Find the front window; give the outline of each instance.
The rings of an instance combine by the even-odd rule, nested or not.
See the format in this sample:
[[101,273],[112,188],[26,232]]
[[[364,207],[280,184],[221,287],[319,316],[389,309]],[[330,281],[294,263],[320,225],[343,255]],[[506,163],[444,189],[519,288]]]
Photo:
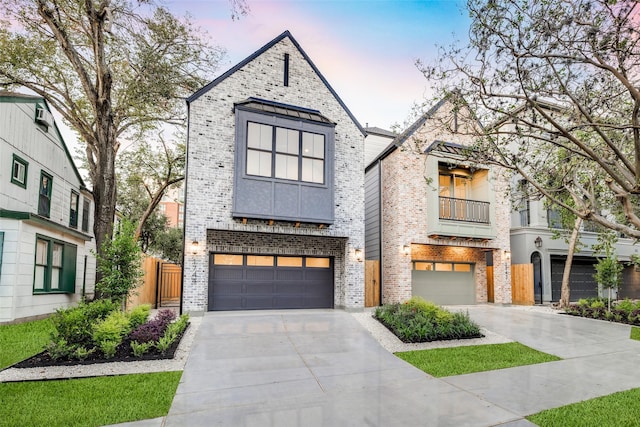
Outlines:
[[34,293],[55,292],[74,292],[75,288],[75,274],[76,265],[75,261],[77,250],[77,246],[42,236],[37,236],[36,240],[34,282]]
[[325,160],[325,135],[307,132],[251,122],[248,122],[247,135],[247,158],[246,173],[250,175],[323,184],[325,180],[324,172]]
[[49,218],[50,212],[51,199],[52,189],[52,176],[42,171],[40,181],[39,193],[38,214]]
[[17,156],[13,155],[12,167],[12,171],[11,182],[21,187],[26,188],[27,178],[28,162]]
[[69,224],[71,228],[76,228],[78,224],[78,218],[79,198],[79,194],[74,191],[71,192],[70,209],[70,222]]

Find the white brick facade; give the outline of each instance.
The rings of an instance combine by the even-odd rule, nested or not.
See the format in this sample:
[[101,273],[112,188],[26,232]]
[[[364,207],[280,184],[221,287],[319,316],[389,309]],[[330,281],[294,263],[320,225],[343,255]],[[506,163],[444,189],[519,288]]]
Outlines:
[[[207,311],[209,253],[216,252],[311,255],[330,256],[334,258],[334,306],[354,309],[362,307],[364,302],[364,265],[355,259],[355,248],[364,248],[364,190],[363,135],[358,125],[289,34],[285,33],[214,82],[189,101],[189,127],[187,161],[185,220],[185,249],[183,304],[184,311]],[[232,217],[234,182],[235,121],[234,104],[245,100],[250,97],[257,98],[319,111],[324,116],[336,123],[335,130],[334,187],[335,219],[333,224],[324,227],[314,224],[296,223],[236,218]],[[289,55],[289,76],[288,87],[283,83],[285,53]],[[192,241],[199,242],[200,251],[194,254],[188,249]]]
[[[461,134],[453,134],[441,128],[436,120],[427,119],[407,135],[400,148],[396,149],[381,161],[381,209],[383,255],[381,264],[383,303],[403,302],[412,296],[412,260],[422,260],[456,262],[470,262],[474,264],[476,302],[487,302],[487,281],[485,251],[491,251],[493,255],[494,275],[494,302],[511,304],[511,282],[509,260],[504,258],[510,249],[509,232],[510,204],[508,196],[508,179],[498,167],[492,167],[489,174],[490,185],[493,196],[490,222],[496,236],[491,239],[478,239],[471,235],[448,238],[444,235],[435,237],[428,232],[429,214],[438,216],[438,209],[430,209],[429,203],[438,203],[437,160],[429,159],[432,155],[425,154],[425,149],[435,141],[444,141],[467,146],[472,140]],[[448,104],[444,104],[437,113],[445,115]],[[410,255],[406,255],[403,250],[404,245],[411,246]]]

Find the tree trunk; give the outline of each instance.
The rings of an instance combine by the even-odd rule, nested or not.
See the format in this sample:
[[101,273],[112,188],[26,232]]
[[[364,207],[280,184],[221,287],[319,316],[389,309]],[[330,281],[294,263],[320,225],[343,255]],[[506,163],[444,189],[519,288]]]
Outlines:
[[574,254],[578,241],[580,227],[582,223],[582,219],[580,217],[576,217],[571,236],[569,241],[568,252],[563,274],[561,290],[560,307],[564,308],[569,306],[570,298],[570,282],[569,282],[572,263]]

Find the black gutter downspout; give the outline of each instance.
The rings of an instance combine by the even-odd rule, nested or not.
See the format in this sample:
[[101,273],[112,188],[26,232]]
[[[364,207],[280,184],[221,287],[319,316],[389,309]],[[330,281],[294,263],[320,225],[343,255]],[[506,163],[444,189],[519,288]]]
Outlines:
[[86,292],[86,282],[87,262],[87,255],[85,255],[84,258],[83,275],[82,294],[82,298],[83,302],[85,300]]
[[380,254],[379,273],[380,299],[379,304],[383,306],[383,297],[384,299],[383,290],[383,259],[384,255],[383,236],[383,213],[382,211],[383,207],[382,180],[383,176],[382,171],[382,159],[379,158],[377,161],[378,165],[378,169],[379,177],[378,182],[379,204],[379,222],[378,226],[379,230],[379,240]]
[[185,149],[185,170],[184,189],[183,232],[183,244],[181,268],[182,274],[181,273],[180,296],[179,314],[182,315],[183,313],[184,286],[185,266],[186,237],[186,226],[187,198],[187,181],[189,160],[188,162],[189,150],[190,110],[190,104],[188,100],[186,100],[187,112],[187,135]]

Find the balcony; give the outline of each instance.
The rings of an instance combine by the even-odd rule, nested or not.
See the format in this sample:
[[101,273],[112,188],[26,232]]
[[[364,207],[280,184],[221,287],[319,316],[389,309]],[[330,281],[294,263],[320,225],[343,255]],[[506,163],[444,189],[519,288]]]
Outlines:
[[445,197],[439,196],[439,218],[443,220],[450,220],[467,222],[485,224],[490,224],[490,203],[482,201]]

